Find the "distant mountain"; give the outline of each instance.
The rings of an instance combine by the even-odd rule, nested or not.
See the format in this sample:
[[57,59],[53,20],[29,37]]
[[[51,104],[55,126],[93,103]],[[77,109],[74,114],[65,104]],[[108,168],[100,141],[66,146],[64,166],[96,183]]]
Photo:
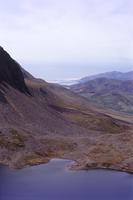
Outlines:
[[109,72],[95,75],[91,76],[88,76],[83,78],[78,81],[81,82],[85,82],[91,80],[93,80],[99,78],[106,78],[120,80],[133,80],[133,71],[122,73],[124,72],[120,72],[114,71],[113,72]]
[[133,80],[127,80],[127,81],[111,79],[103,78],[97,78],[99,79],[92,80],[82,83],[71,86],[70,87],[71,90],[83,96],[88,98],[88,99],[92,100],[100,105],[104,108],[108,108],[118,110],[116,111],[121,111],[129,113],[133,113]]
[[120,93],[133,94],[133,80],[129,80],[125,81],[112,79],[104,78],[97,78],[99,79],[92,80],[82,83],[81,83],[74,85],[70,86],[71,90],[78,93]]
[[133,71],[127,72],[126,73],[114,71],[112,72],[110,72],[98,74],[90,76],[87,76],[80,79],[72,79],[56,80],[50,81],[51,83],[55,83],[61,85],[68,86],[80,83],[83,83],[90,80],[94,80],[98,78],[105,78],[119,80],[133,80]]

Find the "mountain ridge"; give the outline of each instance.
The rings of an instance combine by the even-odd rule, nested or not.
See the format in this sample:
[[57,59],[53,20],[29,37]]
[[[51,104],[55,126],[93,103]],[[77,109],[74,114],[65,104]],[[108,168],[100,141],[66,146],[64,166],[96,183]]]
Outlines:
[[104,78],[98,78],[93,80],[92,80],[84,82],[85,83],[81,83],[74,85],[70,86],[70,88],[74,91],[78,92],[79,93],[87,93],[85,92],[92,93],[113,93],[111,92],[118,93],[116,92],[122,93],[133,94],[133,80],[120,80]]
[[79,79],[78,78],[74,79],[70,79],[58,80],[51,81],[51,83],[54,83],[62,85],[68,87],[66,86],[70,87],[69,86],[81,83],[87,82],[87,81],[96,79],[101,78],[105,78],[119,80],[133,80],[133,71],[125,72],[113,71],[111,72],[107,72],[99,74],[87,76]]
[[90,81],[88,80],[93,80],[99,78],[106,78],[120,80],[133,80],[133,71],[126,72],[112,71],[113,72],[108,72],[94,75],[90,76],[87,76],[79,80],[80,84],[82,82]]

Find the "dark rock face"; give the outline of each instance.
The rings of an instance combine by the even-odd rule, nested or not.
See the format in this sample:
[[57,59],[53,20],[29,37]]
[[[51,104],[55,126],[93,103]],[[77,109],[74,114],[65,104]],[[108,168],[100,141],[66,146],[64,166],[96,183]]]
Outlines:
[[12,59],[8,53],[1,47],[0,48],[0,84],[7,85],[7,84],[20,91],[20,92],[30,94],[30,93],[25,83],[23,74],[20,68],[20,66],[16,61]]
[[35,79],[31,74],[21,67],[21,70],[23,74],[24,78],[25,79],[26,79],[30,80]]
[[0,91],[0,102],[5,103],[7,103],[7,101],[3,93]]

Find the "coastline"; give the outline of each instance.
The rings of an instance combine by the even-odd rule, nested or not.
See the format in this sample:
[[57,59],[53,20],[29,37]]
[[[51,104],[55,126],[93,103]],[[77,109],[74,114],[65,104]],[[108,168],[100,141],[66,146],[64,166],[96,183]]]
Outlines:
[[39,162],[29,165],[25,165],[22,167],[13,165],[9,163],[8,164],[0,163],[0,166],[5,167],[3,166],[8,167],[14,169],[20,170],[26,168],[28,168],[34,166],[38,166],[43,164],[47,164],[51,162],[51,161],[58,160],[62,160],[62,161],[64,160],[72,162],[71,164],[67,165],[66,166],[67,169],[73,171],[80,171],[85,170],[83,171],[94,170],[109,170],[114,171],[123,172],[131,174],[133,174],[133,171],[130,170],[121,166],[113,166],[113,165],[109,167],[102,166],[105,164],[103,163],[97,163],[97,165],[96,167],[96,163],[92,163],[88,165],[87,162],[85,165],[85,163],[83,164],[81,160],[81,162],[74,160],[72,160],[67,157],[68,158],[58,157],[52,157],[54,158],[50,158],[46,161],[45,159],[45,161],[41,160]]

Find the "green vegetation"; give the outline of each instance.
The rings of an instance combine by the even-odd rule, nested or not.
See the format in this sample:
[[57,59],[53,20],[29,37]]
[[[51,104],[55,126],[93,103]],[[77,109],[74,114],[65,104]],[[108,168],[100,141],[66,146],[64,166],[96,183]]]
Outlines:
[[90,100],[94,100],[93,101],[98,104],[103,108],[108,109],[113,109],[117,111],[126,112],[126,113],[133,114],[133,95],[124,94],[120,93],[122,94],[118,94],[110,93],[102,94],[96,93],[98,94],[84,94],[82,95]]

